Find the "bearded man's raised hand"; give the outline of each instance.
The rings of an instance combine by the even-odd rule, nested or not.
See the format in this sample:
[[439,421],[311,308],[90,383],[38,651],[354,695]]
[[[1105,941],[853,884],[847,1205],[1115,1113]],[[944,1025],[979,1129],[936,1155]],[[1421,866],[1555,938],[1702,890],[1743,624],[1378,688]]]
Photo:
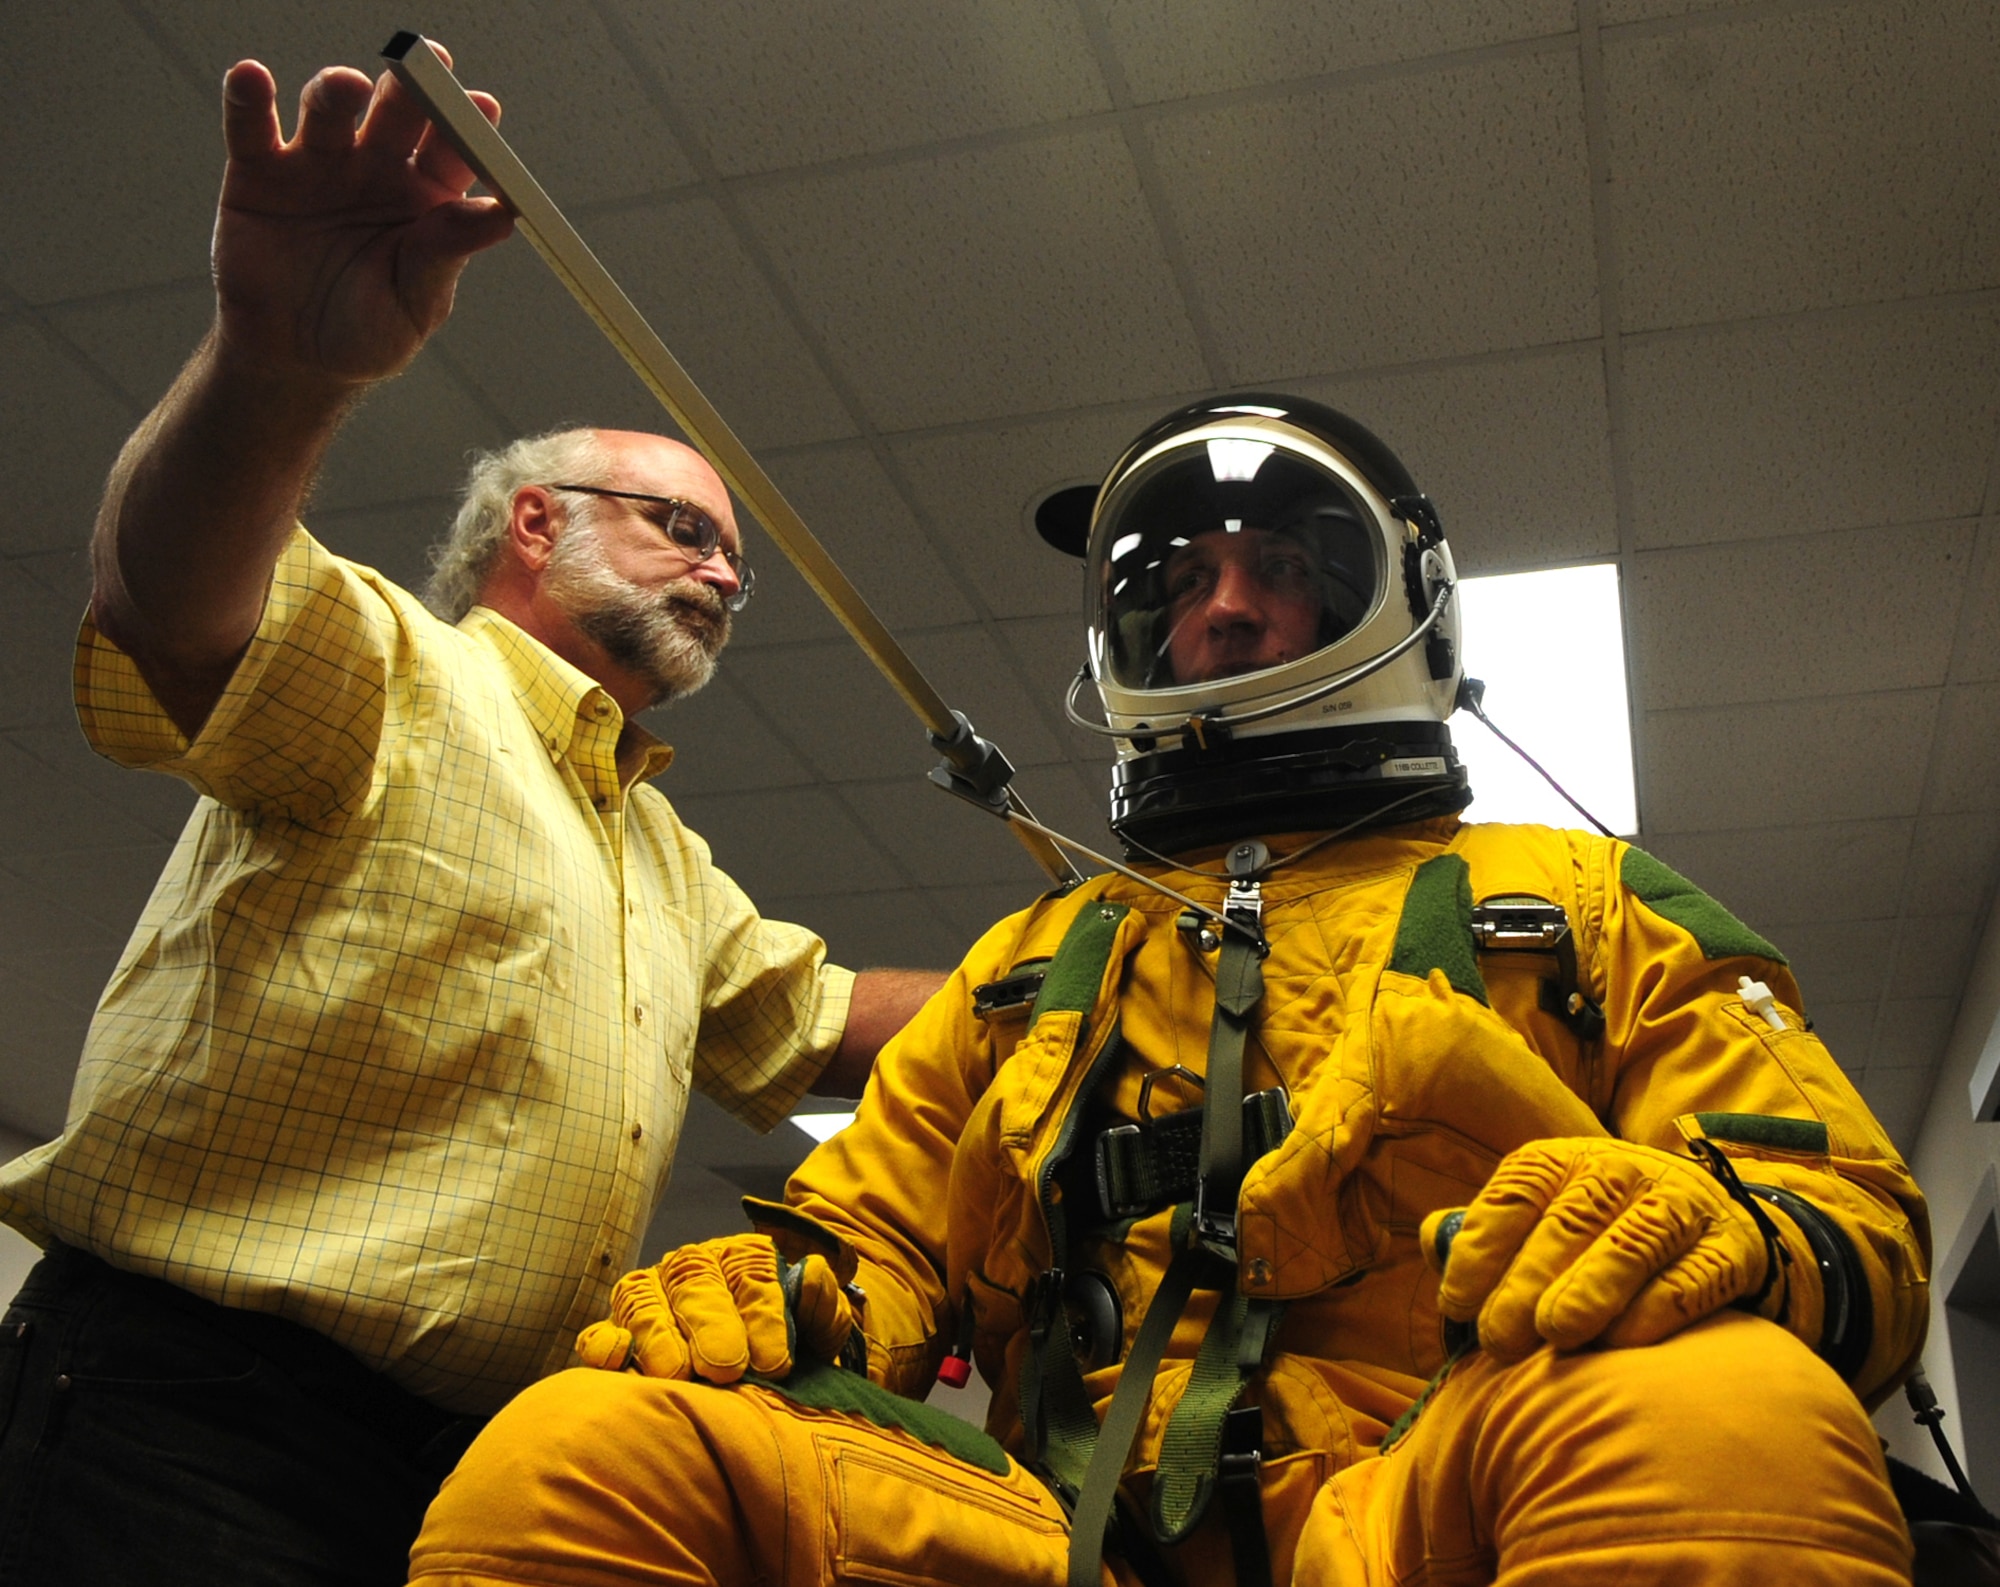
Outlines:
[[[218,353],[271,375],[357,386],[398,373],[449,314],[459,273],[471,255],[506,238],[512,218],[497,199],[467,196],[475,175],[429,123],[415,99],[387,72],[374,82],[350,67],[328,67],[314,76],[301,93],[297,125],[289,140],[282,135],[274,79],[261,63],[245,60],[231,68],[224,81],[224,132],[228,157],[213,240],[212,265],[218,296]],[[473,101],[496,123],[501,110],[493,96],[475,92]]]

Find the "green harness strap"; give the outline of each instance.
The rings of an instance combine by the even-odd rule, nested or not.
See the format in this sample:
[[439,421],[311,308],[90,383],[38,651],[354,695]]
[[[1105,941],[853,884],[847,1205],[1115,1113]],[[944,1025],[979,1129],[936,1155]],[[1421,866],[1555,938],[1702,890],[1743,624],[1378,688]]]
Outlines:
[[[1226,1414],[1241,1390],[1240,1347],[1247,1310],[1236,1293],[1235,1207],[1241,1179],[1243,1060],[1252,1012],[1263,994],[1261,904],[1258,882],[1241,878],[1232,881],[1224,912],[1234,928],[1224,932],[1216,969],[1216,998],[1205,1083],[1201,1170],[1191,1222],[1147,1310],[1088,1458],[1074,1511],[1068,1557],[1068,1587],[1096,1587],[1117,1490],[1151,1396],[1154,1379],[1179,1317],[1196,1287],[1218,1289],[1217,1313],[1198,1351],[1195,1372],[1169,1426],[1167,1438],[1176,1453],[1172,1469],[1164,1443],[1157,1481],[1173,1486],[1176,1539],[1193,1529],[1212,1492]],[[1238,1580],[1238,1587],[1268,1587],[1268,1560],[1258,1511],[1256,1546],[1234,1546],[1239,1563],[1261,1551],[1267,1559],[1262,1581]],[[1058,1301],[1050,1336],[1060,1335],[1070,1374],[1077,1375]],[[1044,1393],[1058,1380],[1061,1365],[1050,1358],[1044,1362]],[[1205,1470],[1190,1464],[1207,1451]]]

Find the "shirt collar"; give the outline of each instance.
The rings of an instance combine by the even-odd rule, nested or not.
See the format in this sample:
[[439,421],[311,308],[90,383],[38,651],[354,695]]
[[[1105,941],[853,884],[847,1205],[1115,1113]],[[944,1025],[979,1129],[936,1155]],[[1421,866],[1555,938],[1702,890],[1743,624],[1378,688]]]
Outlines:
[[499,613],[476,605],[460,621],[457,628],[489,649],[513,682],[515,693],[538,736],[553,755],[568,755],[581,720],[604,721],[615,740],[619,727],[629,727],[641,756],[635,780],[648,779],[667,768],[675,752],[637,722],[625,723],[617,704],[599,683]]

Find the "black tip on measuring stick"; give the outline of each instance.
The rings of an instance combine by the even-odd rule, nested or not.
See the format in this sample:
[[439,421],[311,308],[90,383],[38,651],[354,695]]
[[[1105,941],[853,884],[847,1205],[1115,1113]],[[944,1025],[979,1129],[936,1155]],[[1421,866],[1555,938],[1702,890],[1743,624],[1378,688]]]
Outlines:
[[381,54],[383,58],[393,61],[402,61],[411,49],[422,41],[422,36],[418,33],[406,30],[399,30],[382,49]]

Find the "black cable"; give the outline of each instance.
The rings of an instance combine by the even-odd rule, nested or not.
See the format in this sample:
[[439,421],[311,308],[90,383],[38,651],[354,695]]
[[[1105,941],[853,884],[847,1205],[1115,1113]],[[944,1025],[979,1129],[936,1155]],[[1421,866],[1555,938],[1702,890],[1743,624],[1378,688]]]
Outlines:
[[1482,724],[1531,767],[1568,803],[1605,837],[1614,839],[1617,835],[1574,797],[1532,756],[1494,724],[1482,708],[1484,685],[1480,680],[1466,678],[1461,687],[1459,700]]
[[1914,1421],[1928,1428],[1948,1471],[1960,1493],[1975,1504],[1979,1502],[1944,1433],[1941,1424],[1945,1415],[1924,1373],[1919,1369],[1912,1372],[1904,1385],[1906,1396],[1915,1414]]

